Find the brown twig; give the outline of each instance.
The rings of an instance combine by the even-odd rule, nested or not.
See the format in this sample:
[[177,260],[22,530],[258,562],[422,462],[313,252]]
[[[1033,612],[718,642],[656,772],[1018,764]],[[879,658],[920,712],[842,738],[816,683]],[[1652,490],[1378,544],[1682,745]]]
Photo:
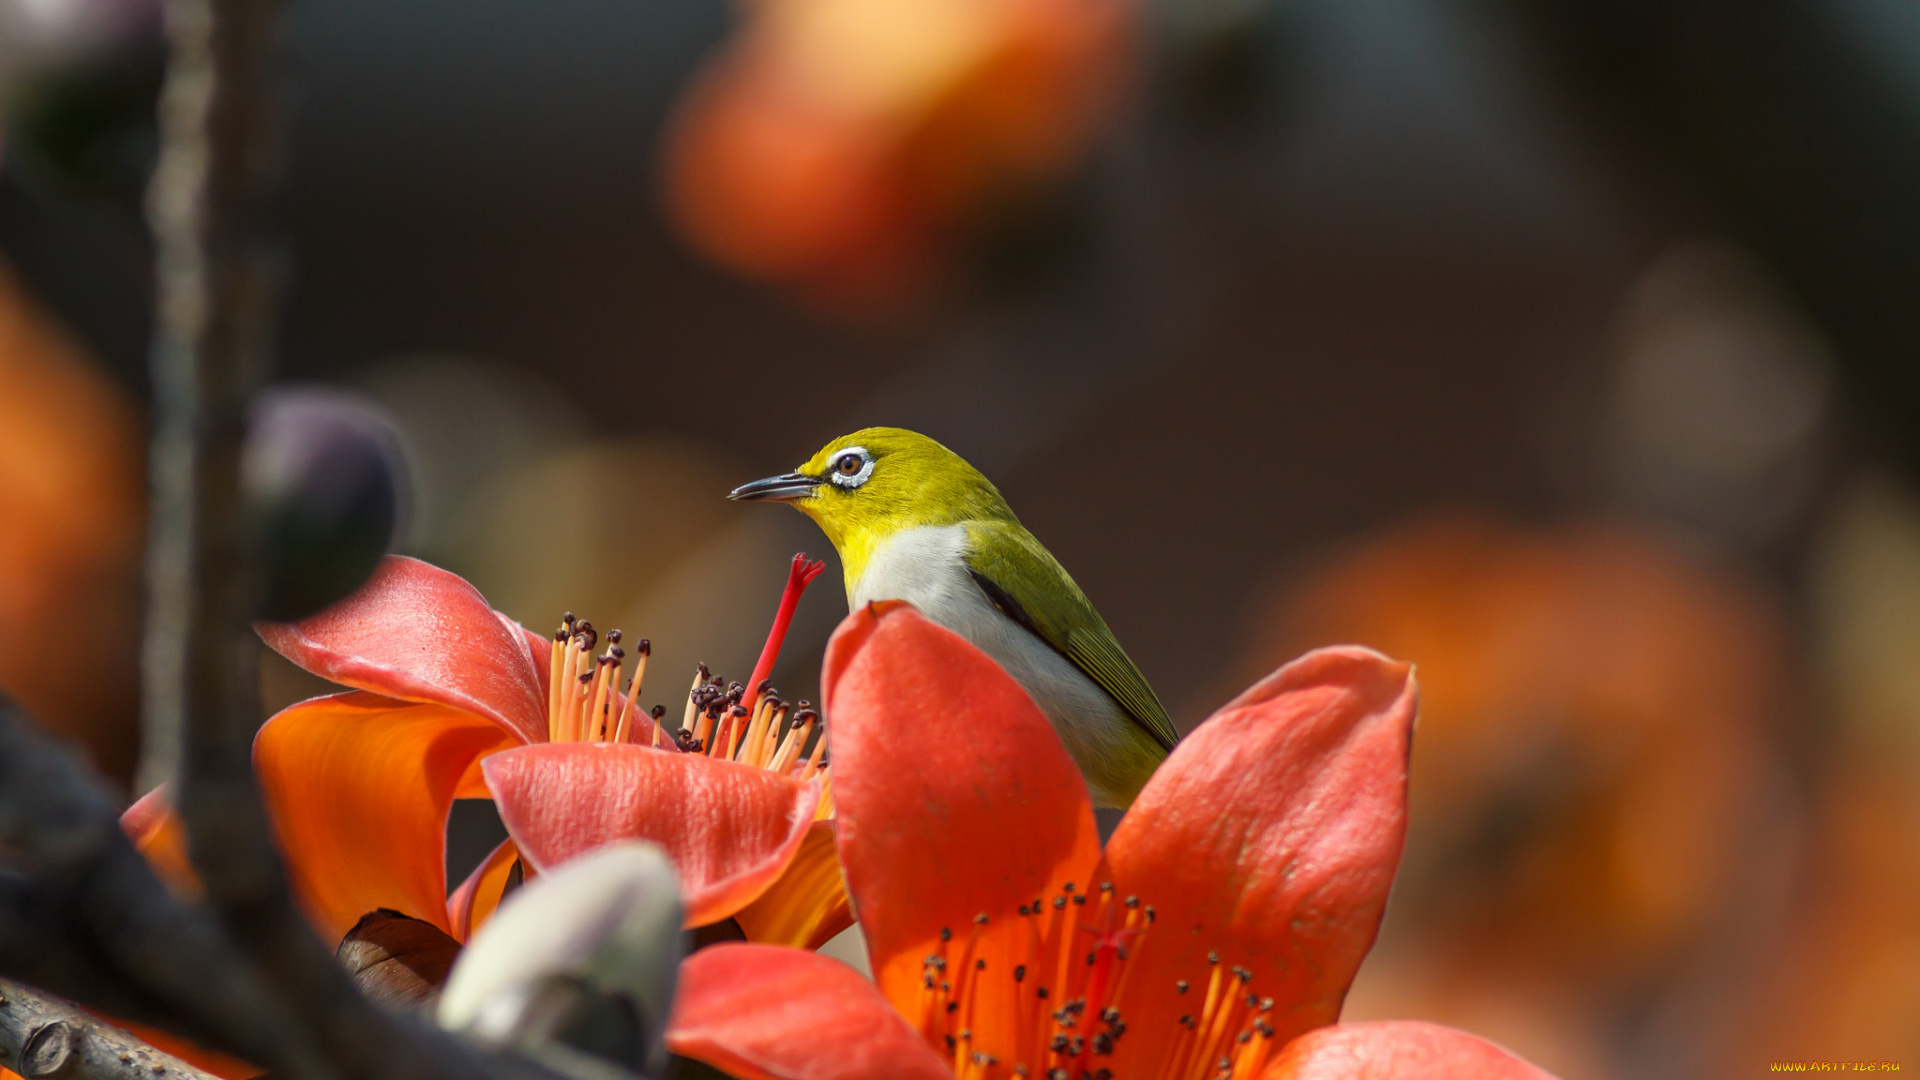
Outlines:
[[8,980],[0,979],[0,1063],[29,1080],[58,1076],[72,1080],[215,1080],[214,1076],[152,1047],[126,1032],[102,1022],[67,1003]]

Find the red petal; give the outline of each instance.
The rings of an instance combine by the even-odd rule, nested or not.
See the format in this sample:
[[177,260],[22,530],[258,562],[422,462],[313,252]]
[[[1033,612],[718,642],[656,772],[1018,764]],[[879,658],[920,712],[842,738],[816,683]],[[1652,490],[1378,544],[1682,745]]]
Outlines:
[[1324,1027],[1310,1032],[1290,1042],[1262,1073],[1262,1080],[1554,1080],[1553,1076],[1494,1043],[1458,1029],[1419,1021],[1386,1021]]
[[334,682],[402,700],[442,704],[488,718],[516,733],[522,743],[546,740],[546,696],[524,632],[495,612],[474,588],[458,576],[411,557],[387,556],[372,578],[353,595],[299,623],[260,623],[257,631],[269,646],[305,669]]
[[854,921],[837,854],[834,821],[815,821],[791,865],[760,897],[734,915],[749,941],[815,950],[852,925]]
[[[532,665],[538,684],[539,699],[543,704],[550,699],[550,664],[552,647],[554,643],[550,637],[529,630],[516,621],[496,611],[496,615],[513,632],[519,635],[527,646],[529,661]],[[544,721],[541,726],[543,739],[545,728]]]
[[1157,907],[1158,922],[1132,960],[1123,1012],[1138,1017],[1113,1066],[1122,1076],[1158,1059],[1174,1025],[1145,1021],[1148,1016],[1171,1018],[1193,1006],[1174,992],[1177,979],[1207,987],[1209,951],[1218,950],[1221,966],[1242,965],[1254,974],[1249,990],[1279,1002],[1266,1018],[1282,1041],[1335,1020],[1355,971],[1374,939],[1405,837],[1406,767],[1417,694],[1411,668],[1359,647],[1317,650],[1279,670],[1216,713],[1179,744],[1143,790],[1109,842],[1107,854],[1117,888]]
[[807,835],[819,797],[818,787],[739,763],[690,754],[671,754],[636,745],[563,743],[523,747],[487,758],[482,769],[509,832],[532,868],[544,872],[576,856],[621,839],[643,838],[665,848],[680,876],[689,927],[709,924],[731,916],[764,892],[790,864]]
[[666,1042],[671,1052],[704,1062],[743,1080],[953,1080],[953,1072],[892,1010],[871,983],[840,962],[807,951],[756,944],[721,944],[698,951],[683,962]]
[[447,816],[459,779],[475,758],[517,743],[496,725],[470,713],[440,705],[404,703],[359,691],[301,702],[270,719],[255,739],[254,762],[297,895],[327,942],[336,942],[367,912],[383,906],[448,929],[444,844]]
[[[1019,685],[973,645],[903,604],[873,604],[847,617],[828,645],[823,682],[831,739],[842,865],[868,942],[877,984],[911,1022],[918,1022],[922,960],[935,951],[942,928],[969,936],[979,914],[989,915],[988,930],[974,952],[997,970],[1013,966],[996,957],[1001,929],[1024,940],[1028,931],[1014,909],[1071,881],[1084,889],[1101,854],[1090,805],[1082,777],[1046,719]],[[1011,996],[981,995],[972,1027],[981,1046],[1011,1043]]]

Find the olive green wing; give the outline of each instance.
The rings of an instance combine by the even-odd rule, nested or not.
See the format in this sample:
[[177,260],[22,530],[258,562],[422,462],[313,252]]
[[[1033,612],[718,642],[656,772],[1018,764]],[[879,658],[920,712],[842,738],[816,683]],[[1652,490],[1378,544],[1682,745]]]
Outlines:
[[969,574],[996,607],[1059,652],[1109,694],[1128,715],[1168,751],[1179,737],[1157,696],[1097,612],[1063,568],[1025,529],[996,522],[970,525]]

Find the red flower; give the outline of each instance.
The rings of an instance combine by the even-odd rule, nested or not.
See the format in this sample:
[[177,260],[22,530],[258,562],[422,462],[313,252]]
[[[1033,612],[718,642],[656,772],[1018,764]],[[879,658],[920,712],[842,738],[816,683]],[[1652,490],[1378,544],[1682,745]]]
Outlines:
[[[705,740],[722,753],[685,752],[633,701],[647,653],[642,641],[630,692],[620,689],[618,646],[595,658],[592,628],[571,623],[550,640],[495,612],[465,580],[418,560],[391,556],[361,591],[307,621],[259,627],[267,644],[307,670],[356,690],[302,702],[270,718],[255,740],[255,764],[296,893],[323,935],[338,941],[366,912],[383,907],[425,920],[463,941],[491,914],[517,865],[535,873],[617,839],[642,838],[663,845],[681,877],[689,927],[737,917],[752,939],[815,946],[850,923],[833,858],[832,823],[815,820],[829,781],[819,759],[796,756],[807,728],[785,726],[785,706],[770,696],[727,710]],[[445,873],[445,830],[451,802],[462,797],[493,797],[511,837],[449,898]],[[177,831],[158,792],[128,811],[126,825],[157,865],[179,864]],[[821,567],[799,557],[752,686],[769,672],[800,592]]]
[[1147,785],[1102,853],[1082,780],[1043,716],[1014,681],[971,645],[901,604],[876,604],[850,616],[829,645],[823,682],[833,730],[842,865],[870,946],[874,985],[827,957],[751,943],[710,947],[686,960],[668,1046],[741,1077],[831,1080],[876,1077],[1152,1078],[1450,1076],[1521,1080],[1546,1075],[1476,1037],[1420,1023],[1334,1027],[1346,990],[1375,935],[1404,839],[1406,766],[1417,695],[1410,668],[1358,647],[1318,650],[1279,670],[1221,709],[1183,741]]

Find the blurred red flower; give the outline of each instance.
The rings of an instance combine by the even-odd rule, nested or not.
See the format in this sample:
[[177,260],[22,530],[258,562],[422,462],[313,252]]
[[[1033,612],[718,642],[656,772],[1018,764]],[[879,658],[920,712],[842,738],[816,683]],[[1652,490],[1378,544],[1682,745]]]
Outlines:
[[994,205],[1055,181],[1079,160],[1124,83],[1133,11],[1127,0],[777,0],[750,6],[747,24],[729,48],[709,66],[683,101],[667,149],[667,190],[673,213],[691,242],[710,257],[742,273],[781,283],[840,306],[884,306],[910,296],[939,274],[957,231]]

